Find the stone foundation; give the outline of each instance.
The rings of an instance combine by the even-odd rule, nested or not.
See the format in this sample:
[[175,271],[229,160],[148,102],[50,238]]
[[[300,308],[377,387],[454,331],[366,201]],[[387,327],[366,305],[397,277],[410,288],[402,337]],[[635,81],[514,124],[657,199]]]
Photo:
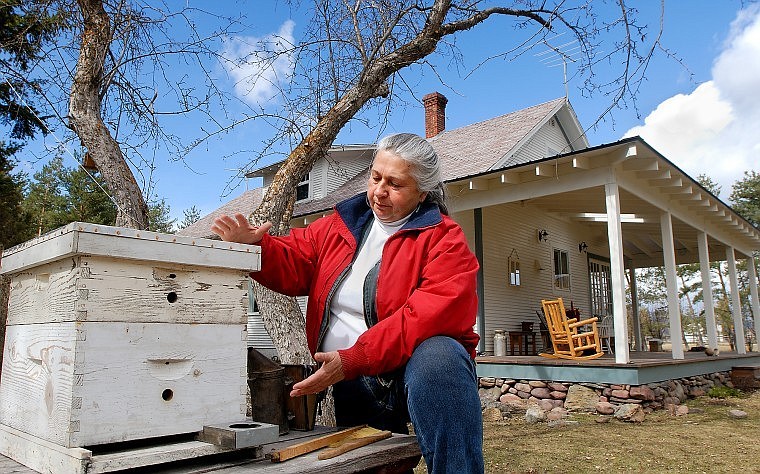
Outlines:
[[584,383],[575,383],[529,380],[518,380],[488,377],[479,378],[479,392],[483,409],[498,408],[505,414],[517,410],[524,410],[531,405],[536,405],[545,411],[560,408],[571,411],[597,412],[601,414],[611,414],[621,405],[633,404],[638,405],[646,412],[664,408],[670,405],[679,405],[688,399],[706,395],[712,387],[733,387],[731,380],[730,373],[726,371],[641,385],[627,385]]

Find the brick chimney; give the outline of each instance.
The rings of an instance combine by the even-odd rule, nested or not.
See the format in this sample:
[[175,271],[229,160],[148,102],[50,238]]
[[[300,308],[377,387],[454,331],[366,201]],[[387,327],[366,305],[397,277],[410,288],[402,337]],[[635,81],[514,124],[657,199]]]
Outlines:
[[425,111],[425,126],[426,138],[430,138],[435,136],[445,130],[445,108],[448,101],[445,96],[437,92],[427,94],[423,98],[423,103]]

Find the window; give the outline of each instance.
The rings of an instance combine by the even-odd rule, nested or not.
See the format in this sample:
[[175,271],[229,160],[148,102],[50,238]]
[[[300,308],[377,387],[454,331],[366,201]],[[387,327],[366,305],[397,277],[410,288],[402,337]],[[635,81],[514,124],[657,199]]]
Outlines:
[[512,248],[512,251],[509,256],[508,259],[509,285],[512,286],[521,286],[520,271],[520,260],[516,250]]
[[569,261],[568,252],[560,249],[554,249],[553,255],[554,267],[554,288],[561,290],[570,290],[570,280]]
[[310,190],[309,181],[310,183],[310,173],[307,173],[303,179],[297,184],[296,189],[296,201],[301,201],[309,198]]

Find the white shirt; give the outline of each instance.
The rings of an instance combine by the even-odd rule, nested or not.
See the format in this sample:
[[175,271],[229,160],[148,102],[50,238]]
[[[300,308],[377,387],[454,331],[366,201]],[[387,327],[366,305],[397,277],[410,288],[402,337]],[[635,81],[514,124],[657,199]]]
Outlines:
[[404,218],[393,223],[385,224],[375,218],[368,235],[358,253],[344,280],[340,283],[332,299],[330,307],[330,318],[328,330],[322,342],[321,351],[326,352],[349,348],[354,345],[359,336],[368,329],[365,320],[363,294],[364,282],[368,273],[381,259],[384,245],[388,238],[402,227],[410,218],[410,214]]

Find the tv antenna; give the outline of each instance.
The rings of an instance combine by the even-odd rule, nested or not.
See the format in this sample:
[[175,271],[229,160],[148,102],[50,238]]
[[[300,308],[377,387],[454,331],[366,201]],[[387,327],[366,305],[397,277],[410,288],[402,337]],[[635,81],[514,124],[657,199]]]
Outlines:
[[548,49],[535,54],[541,63],[550,68],[563,66],[563,82],[565,90],[565,97],[569,98],[567,67],[568,62],[573,63],[578,61],[582,53],[581,46],[576,39],[556,46],[552,45],[550,41],[558,38],[563,35],[561,34],[549,40],[544,39],[542,42]]
[[248,185],[249,179],[246,172],[249,169],[245,168],[225,168],[225,171],[235,171],[237,174],[242,175],[246,185],[246,191],[248,191]]

